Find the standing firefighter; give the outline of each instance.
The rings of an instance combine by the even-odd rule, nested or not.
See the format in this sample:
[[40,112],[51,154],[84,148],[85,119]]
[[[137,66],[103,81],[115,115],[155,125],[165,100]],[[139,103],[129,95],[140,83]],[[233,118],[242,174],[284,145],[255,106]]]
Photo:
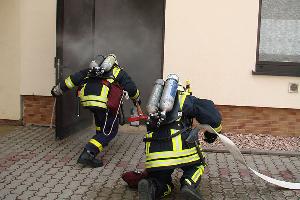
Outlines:
[[82,70],[71,75],[52,89],[51,94],[56,97],[61,95],[66,91],[78,86],[79,88],[79,95],[82,106],[90,110],[94,115],[96,130],[96,135],[92,137],[86,145],[77,162],[81,164],[93,167],[99,167],[103,165],[102,161],[95,158],[97,154],[103,150],[103,147],[107,146],[110,141],[116,136],[119,124],[119,118],[118,118],[120,106],[123,96],[123,90],[127,91],[129,96],[135,105],[140,104],[139,91],[130,77],[122,68],[118,66],[115,54],[111,54],[105,57],[100,57],[90,63],[89,68]]
[[[144,200],[157,199],[170,194],[174,187],[171,176],[175,168],[180,168],[184,171],[180,180],[181,186],[181,192],[188,198],[197,199],[201,199],[200,195],[196,189],[199,186],[201,177],[204,172],[204,167],[206,166],[205,157],[201,150],[199,143],[189,143],[186,141],[191,131],[193,117],[201,124],[208,124],[218,132],[221,132],[221,116],[212,101],[204,99],[200,99],[190,94],[188,88],[184,88],[178,84],[179,78],[174,74],[170,74],[165,81],[159,78],[155,84],[147,106],[147,110],[149,114],[149,118],[147,122],[147,133],[144,139],[145,145],[146,160],[145,165],[148,175],[138,183],[138,187],[139,199]],[[206,132],[204,134],[206,142],[211,143],[217,139],[217,134]]]

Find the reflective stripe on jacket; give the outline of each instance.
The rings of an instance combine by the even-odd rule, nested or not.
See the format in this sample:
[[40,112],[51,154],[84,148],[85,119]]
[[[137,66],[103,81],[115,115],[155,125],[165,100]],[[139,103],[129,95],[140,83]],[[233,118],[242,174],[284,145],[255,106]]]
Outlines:
[[[97,78],[95,79],[89,78],[83,86],[80,91],[80,95],[81,103],[84,107],[96,107],[107,108],[107,104],[108,98],[109,88],[107,85],[103,84],[103,79],[101,79]],[[110,83],[113,83],[121,70],[122,69],[118,67],[114,67],[112,71],[112,77],[110,78],[104,79]]]
[[[96,106],[97,107],[106,108],[107,99],[109,91],[109,87],[110,83],[117,82],[124,90],[128,92],[130,99],[134,100],[139,99],[140,93],[135,84],[132,80],[130,76],[122,68],[115,64],[110,72],[106,72],[102,75],[106,78],[96,78],[88,77],[89,68],[84,69],[73,74],[72,74],[64,80],[60,81],[61,90],[66,91],[78,86],[81,87],[80,92],[80,96],[83,106],[92,107]],[[104,79],[105,80],[106,87],[103,83]]]

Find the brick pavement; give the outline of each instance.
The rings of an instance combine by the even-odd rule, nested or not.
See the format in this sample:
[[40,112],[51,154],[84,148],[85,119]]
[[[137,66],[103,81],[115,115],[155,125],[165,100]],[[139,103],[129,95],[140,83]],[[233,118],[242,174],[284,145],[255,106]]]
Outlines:
[[[81,132],[59,141],[54,140],[54,130],[44,127],[30,126],[26,127],[19,127],[10,133],[0,137],[0,199],[99,199],[104,200],[137,199],[137,191],[128,188],[121,178],[122,172],[137,169],[143,169],[144,163],[143,145],[142,140],[143,134],[129,129],[121,131],[105,150],[104,160],[105,166],[100,168],[93,169],[89,168],[81,168],[76,162],[77,158],[81,152],[84,145],[95,132],[89,129]],[[273,199],[300,200],[300,191],[282,189],[267,183],[249,172],[245,167],[234,161],[233,157],[227,153],[207,152],[208,165],[200,187],[204,200],[239,199],[256,199],[269,200]],[[269,155],[252,155],[246,154],[245,158],[248,164],[252,167],[267,175],[283,180],[295,182],[300,182],[300,156],[293,157]],[[173,175],[175,186],[175,193],[167,199],[184,199],[179,192],[178,180],[182,172],[177,170]]]

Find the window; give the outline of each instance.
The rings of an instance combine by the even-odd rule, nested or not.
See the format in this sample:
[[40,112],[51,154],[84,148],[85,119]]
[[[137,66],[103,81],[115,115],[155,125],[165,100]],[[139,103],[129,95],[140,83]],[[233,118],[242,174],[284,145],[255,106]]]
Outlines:
[[300,0],[260,0],[260,5],[259,24],[256,67],[254,74],[282,76],[295,76],[300,77]]

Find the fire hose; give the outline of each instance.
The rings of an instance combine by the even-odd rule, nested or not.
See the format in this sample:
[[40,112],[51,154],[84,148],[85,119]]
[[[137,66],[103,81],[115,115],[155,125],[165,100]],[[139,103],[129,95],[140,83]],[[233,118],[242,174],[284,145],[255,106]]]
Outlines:
[[283,188],[299,190],[300,188],[300,183],[296,183],[278,180],[265,175],[258,172],[247,165],[243,156],[240,151],[237,147],[230,139],[223,135],[216,132],[211,126],[207,125],[200,125],[200,127],[212,133],[213,133],[217,134],[221,141],[227,149],[233,156],[238,161],[245,166],[256,175],[266,181],[272,184],[279,186]]
[[[257,171],[248,166],[242,154],[238,148],[230,139],[223,135],[216,132],[212,127],[208,125],[204,125],[200,124],[200,128],[201,128],[217,135],[220,139],[220,140],[226,148],[232,155],[235,159],[245,166],[256,175],[262,179],[272,184],[279,186],[283,188],[298,190],[300,189],[300,183],[296,183],[279,180],[273,178],[260,173]],[[197,126],[194,130],[196,129],[197,130],[198,128],[198,131],[191,131],[194,133],[189,136],[187,140],[191,143],[195,143],[197,147],[199,143],[198,137],[199,129]],[[148,116],[142,113],[141,109],[139,108],[138,107],[139,116],[135,117],[128,118],[128,121],[133,122],[131,121],[143,120],[147,120]],[[198,149],[197,148],[198,155],[203,154],[198,152],[200,150]]]

